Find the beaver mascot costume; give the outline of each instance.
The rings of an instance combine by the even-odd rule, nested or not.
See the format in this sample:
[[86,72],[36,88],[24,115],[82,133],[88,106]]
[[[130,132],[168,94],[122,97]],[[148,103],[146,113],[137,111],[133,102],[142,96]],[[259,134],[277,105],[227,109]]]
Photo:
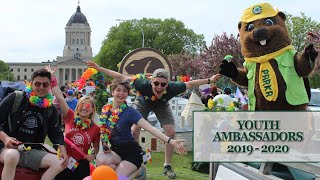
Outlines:
[[242,86],[248,86],[249,110],[306,110],[307,104],[309,100],[307,91],[310,91],[309,84],[307,77],[313,69],[312,65],[318,54],[310,43],[303,52],[297,53],[291,43],[285,23],[286,17],[284,13],[274,9],[269,3],[262,3],[250,7],[244,11],[241,21],[238,25],[242,55],[245,57],[244,69],[237,68],[233,63],[223,59],[219,73],[231,78],[233,82]]

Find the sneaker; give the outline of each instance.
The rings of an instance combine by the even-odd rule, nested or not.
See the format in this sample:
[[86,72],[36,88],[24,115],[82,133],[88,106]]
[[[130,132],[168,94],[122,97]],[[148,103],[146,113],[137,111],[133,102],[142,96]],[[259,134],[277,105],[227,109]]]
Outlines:
[[172,165],[166,165],[164,168],[164,175],[168,176],[170,179],[175,179],[176,178],[176,174],[173,170],[171,166]]
[[136,178],[138,180],[147,180],[146,167],[145,166],[141,166],[142,170],[140,173]]

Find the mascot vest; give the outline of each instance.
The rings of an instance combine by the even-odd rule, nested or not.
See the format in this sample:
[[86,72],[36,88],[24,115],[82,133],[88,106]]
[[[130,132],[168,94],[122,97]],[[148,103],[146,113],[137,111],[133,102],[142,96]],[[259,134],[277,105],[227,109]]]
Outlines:
[[[294,67],[294,56],[296,52],[295,50],[288,50],[286,51],[280,55],[274,58],[277,62],[279,70],[286,84],[286,90],[285,94],[287,102],[292,105],[296,105],[305,104],[309,102],[306,90],[305,89],[304,83],[302,78],[298,76]],[[256,62],[251,62],[247,61],[244,63],[244,67],[248,70],[247,76],[248,80],[248,90],[249,106],[249,110],[255,110],[256,100],[256,98],[254,94],[255,80],[256,70]]]

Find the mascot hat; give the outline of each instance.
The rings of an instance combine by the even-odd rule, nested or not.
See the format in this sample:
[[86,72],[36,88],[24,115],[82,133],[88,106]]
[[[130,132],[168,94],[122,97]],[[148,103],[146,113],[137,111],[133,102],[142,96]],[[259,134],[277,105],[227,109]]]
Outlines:
[[241,22],[248,23],[254,21],[258,19],[261,19],[269,17],[273,17],[277,15],[278,14],[278,10],[273,8],[271,4],[267,3],[260,3],[262,4],[257,4],[250,7],[245,10],[244,10],[243,14],[241,18]]

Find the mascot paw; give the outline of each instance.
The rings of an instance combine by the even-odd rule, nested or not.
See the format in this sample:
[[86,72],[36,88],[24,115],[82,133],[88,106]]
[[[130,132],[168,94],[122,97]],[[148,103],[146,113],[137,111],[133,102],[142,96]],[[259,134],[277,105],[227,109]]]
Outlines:
[[230,78],[233,78],[237,76],[238,74],[238,72],[237,68],[234,63],[230,62],[226,61],[228,60],[223,60],[219,67],[220,67],[219,75],[220,74],[224,75]]
[[318,55],[318,52],[314,49],[314,45],[313,44],[309,44],[305,49],[304,55],[306,59],[311,60],[313,63]]

